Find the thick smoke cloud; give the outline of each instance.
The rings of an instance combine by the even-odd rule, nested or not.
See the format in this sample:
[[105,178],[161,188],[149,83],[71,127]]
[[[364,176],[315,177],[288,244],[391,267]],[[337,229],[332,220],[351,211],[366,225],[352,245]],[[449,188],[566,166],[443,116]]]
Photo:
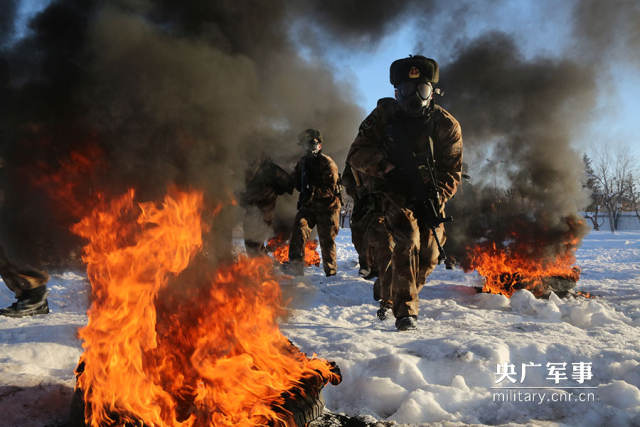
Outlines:
[[594,0],[577,1],[574,13],[574,34],[579,54],[592,62],[591,66],[602,69],[614,61],[640,66],[640,58],[636,53],[640,48],[640,3],[633,0],[624,0],[607,3]]
[[526,58],[516,45],[513,36],[498,32],[486,33],[472,40],[458,39],[450,59],[443,68],[441,85],[448,92],[444,102],[462,123],[465,142],[465,156],[472,178],[450,205],[449,211],[456,217],[456,223],[449,228],[448,249],[464,264],[469,261],[467,248],[479,243],[494,242],[499,247],[506,244],[540,258],[566,252],[578,245],[586,230],[575,214],[587,205],[587,197],[580,185],[583,172],[583,164],[573,144],[580,128],[589,124],[603,83],[608,84],[613,73],[611,65],[640,65],[636,56],[628,54],[640,48],[640,6],[635,2],[621,2],[614,5],[588,1],[575,3],[572,10],[574,39],[567,45],[569,50],[560,56]]
[[442,86],[453,88],[445,100],[463,125],[467,162],[472,165],[472,185],[466,185],[451,206],[458,222],[451,226],[450,248],[463,259],[466,247],[489,239],[500,246],[505,242],[513,243],[513,236],[517,235],[515,244],[528,248],[530,256],[541,257],[563,253],[571,240],[581,237],[585,230],[578,223],[577,212],[585,205],[586,197],[581,185],[582,167],[581,156],[571,147],[572,135],[578,124],[586,121],[596,91],[594,70],[568,60],[541,58],[526,60],[510,37],[502,33],[488,33],[476,39],[458,51],[454,61],[442,69]]
[[[551,253],[561,249],[566,232],[579,234],[570,218],[580,207],[584,196],[578,184],[582,164],[570,145],[573,130],[581,126],[596,97],[594,91],[603,66],[596,52],[609,52],[618,60],[639,46],[638,5],[630,1],[611,7],[601,2],[575,2],[574,40],[564,58],[525,58],[509,35],[491,31],[474,40],[466,35],[480,11],[472,3],[416,2],[353,1],[331,4],[314,0],[291,2],[132,0],[56,0],[30,22],[28,37],[0,52],[0,73],[0,129],[5,191],[1,239],[12,255],[22,255],[32,263],[66,260],[78,243],[66,230],[79,214],[70,200],[52,198],[32,173],[51,175],[72,157],[85,159],[73,192],[79,199],[90,200],[98,192],[117,193],[134,186],[143,199],[156,199],[169,183],[205,189],[209,202],[226,201],[242,187],[245,166],[264,151],[288,169],[300,154],[295,135],[311,126],[323,131],[325,151],[341,165],[365,112],[356,107],[352,85],[340,80],[321,56],[329,43],[370,49],[389,32],[418,18],[418,53],[436,57],[442,65],[441,86],[447,91],[443,104],[461,121],[465,143],[465,157],[472,179],[450,207],[458,213],[449,244],[460,249],[467,242],[487,238],[499,241],[509,228],[504,224],[537,224],[532,230],[549,236]],[[0,22],[0,45],[14,26],[16,1],[11,1]],[[230,230],[241,212],[229,209],[217,220],[223,230]],[[315,48],[310,58],[301,56],[293,39]],[[387,76],[380,76],[380,84],[387,84]],[[556,7],[543,1],[539,7]]]
[[[323,131],[325,151],[341,161],[363,112],[353,103],[350,88],[335,80],[325,63],[299,58],[287,35],[285,22],[288,12],[285,3],[170,1],[116,1],[56,0],[31,22],[32,34],[9,52],[11,80],[10,97],[11,113],[1,121],[8,136],[3,142],[8,178],[3,237],[13,254],[27,256],[32,263],[64,261],[78,242],[67,233],[67,228],[82,212],[61,212],[60,203],[34,185],[33,173],[52,174],[74,153],[86,156],[86,147],[94,147],[85,179],[73,188],[74,196],[89,198],[97,192],[117,193],[134,186],[143,199],[157,199],[169,184],[204,189],[210,202],[230,202],[234,193],[242,188],[245,166],[263,151],[287,168],[301,154],[295,140],[300,131],[311,126]],[[212,249],[217,252],[230,237],[227,231],[231,230],[240,212],[229,207],[214,222]]]
[[[303,17],[302,22],[298,29],[299,36],[305,44],[313,48],[318,52],[325,52],[327,43],[337,43],[358,49],[369,48],[373,46],[390,31],[397,28],[396,23],[404,18],[406,23],[410,21],[409,13],[414,9],[415,4],[420,2],[411,1],[397,2],[354,0],[335,2],[328,2],[320,0],[310,0],[295,3],[294,10],[296,15]],[[426,8],[432,1],[425,1],[420,3],[422,8]]]

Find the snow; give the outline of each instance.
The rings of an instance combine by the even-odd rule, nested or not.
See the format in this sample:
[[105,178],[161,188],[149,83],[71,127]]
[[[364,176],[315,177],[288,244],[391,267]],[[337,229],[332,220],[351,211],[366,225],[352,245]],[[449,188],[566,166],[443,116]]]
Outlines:
[[[605,424],[612,426],[640,425],[640,231],[590,233],[576,255],[583,272],[577,289],[595,294],[595,299],[576,298],[539,300],[526,290],[517,291],[510,300],[504,296],[475,293],[480,277],[438,266],[422,291],[418,331],[396,332],[393,317],[381,322],[376,317],[377,304],[372,298],[372,282],[357,277],[357,257],[350,241],[350,229],[341,229],[337,240],[339,273],[327,279],[319,267],[308,268],[304,279],[282,281],[283,292],[290,300],[290,316],[280,325],[284,333],[305,352],[338,362],[344,377],[341,385],[324,387],[327,408],[335,412],[412,425],[439,423],[443,425],[479,424],[596,426]],[[83,349],[75,333],[87,321],[88,285],[82,273],[53,274],[49,298],[52,314],[23,319],[0,318],[0,426],[60,426],[66,419],[75,380],[72,372]],[[546,363],[566,364],[557,385]],[[0,305],[10,305],[12,294],[3,287],[0,291]],[[590,364],[592,379],[584,373],[581,383],[578,368]],[[514,372],[497,381],[511,364]],[[576,401],[581,393],[588,401]],[[519,387],[512,390],[494,387]],[[527,363],[524,379],[522,365]]]
[[[81,344],[76,335],[78,328],[86,324],[87,318],[85,312],[88,305],[88,283],[83,275],[69,272],[62,274],[53,274],[49,283],[49,298],[50,314],[18,319],[4,317],[0,317],[0,415],[0,426],[29,426],[61,425],[67,418],[75,380],[73,372],[82,351]],[[13,303],[13,294],[2,284],[0,288],[0,305],[4,307]]]

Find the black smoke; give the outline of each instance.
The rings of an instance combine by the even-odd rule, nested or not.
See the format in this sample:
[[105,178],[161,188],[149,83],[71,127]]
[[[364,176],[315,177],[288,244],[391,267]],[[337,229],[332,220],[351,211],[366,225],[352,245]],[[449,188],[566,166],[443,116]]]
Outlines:
[[[315,0],[258,2],[238,0],[204,2],[195,0],[55,0],[29,22],[27,36],[14,43],[17,1],[9,1],[0,21],[0,144],[4,192],[1,239],[11,255],[20,255],[33,263],[63,263],[79,243],[66,231],[79,214],[69,211],[69,201],[53,199],[42,187],[34,186],[33,171],[55,172],[76,153],[89,153],[94,164],[86,169],[74,190],[79,200],[89,200],[100,192],[115,194],[134,186],[142,199],[157,199],[169,184],[204,189],[210,203],[227,200],[241,189],[245,167],[262,152],[289,168],[300,154],[295,135],[310,126],[324,133],[324,150],[341,165],[365,112],[358,108],[352,82],[346,81],[324,59],[325,50],[334,45],[371,52],[385,35],[415,22],[417,52],[440,60],[444,104],[462,123],[466,159],[472,179],[449,206],[458,213],[449,243],[458,248],[483,239],[501,240],[509,228],[505,224],[529,224],[533,234],[550,236],[549,251],[557,251],[565,232],[580,234],[573,221],[584,197],[578,184],[582,166],[571,144],[573,131],[585,123],[607,64],[598,57],[634,62],[631,52],[639,45],[638,4],[629,0],[613,7],[599,1],[574,2],[572,39],[567,52],[551,57],[524,56],[512,35],[489,30],[500,5],[480,10],[472,2],[416,1],[394,3],[379,1],[320,2]],[[216,222],[229,231],[241,213],[228,208]],[[467,36],[478,21],[486,30],[480,37]],[[300,42],[312,48],[306,56],[299,53]],[[553,9],[553,3],[541,2],[538,7]],[[388,85],[388,76],[380,75],[380,85]],[[214,247],[230,240],[226,234]]]
[[442,85],[452,89],[445,99],[462,125],[467,159],[472,177],[472,182],[464,185],[459,194],[451,203],[450,210],[456,218],[456,223],[450,226],[450,250],[460,258],[465,259],[466,247],[489,241],[499,245],[517,245],[531,257],[541,258],[564,253],[574,247],[570,242],[581,239],[586,231],[576,213],[585,206],[586,196],[581,185],[582,163],[580,155],[572,146],[572,137],[580,124],[586,122],[596,94],[595,71],[591,68],[563,58],[544,58],[526,59],[510,37],[503,33],[488,33],[476,39],[456,52],[454,60],[442,69]]
[[[343,157],[363,112],[355,105],[350,87],[337,80],[323,60],[302,58],[291,41],[287,30],[292,11],[285,2],[224,1],[220,2],[149,0],[112,1],[56,0],[30,21],[28,35],[2,53],[8,67],[7,97],[2,99],[2,149],[6,178],[2,241],[12,254],[36,264],[63,264],[80,243],[68,234],[68,226],[85,212],[69,212],[70,201],[57,199],[36,183],[41,181],[37,174],[52,175],[79,153],[94,163],[74,186],[73,196],[88,203],[97,193],[118,194],[133,186],[142,200],[158,199],[170,183],[185,188],[203,188],[210,203],[229,203],[242,186],[245,167],[263,151],[284,166],[290,166],[301,153],[295,136],[308,127],[320,129],[325,139],[324,151],[337,158]],[[231,230],[240,212],[230,207],[213,220],[212,251],[227,254]]]

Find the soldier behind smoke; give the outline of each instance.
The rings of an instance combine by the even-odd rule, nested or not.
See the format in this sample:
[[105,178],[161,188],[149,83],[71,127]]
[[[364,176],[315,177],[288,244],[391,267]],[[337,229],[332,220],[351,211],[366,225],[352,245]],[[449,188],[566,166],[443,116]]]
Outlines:
[[242,205],[245,209],[244,226],[244,238],[246,250],[249,255],[258,255],[266,253],[264,242],[272,233],[272,226],[277,197],[286,193],[292,194],[294,186],[293,179],[290,174],[277,165],[269,158],[263,155],[250,165],[245,174],[245,190],[240,198]]
[[455,194],[461,179],[462,151],[461,127],[453,116],[433,101],[433,85],[439,81],[438,66],[434,60],[419,55],[395,61],[391,66],[390,79],[395,88],[396,99],[386,98],[379,100],[376,108],[363,122],[346,161],[355,171],[376,180],[383,194],[384,223],[395,244],[392,256],[390,289],[381,290],[382,295],[390,295],[398,330],[415,329],[417,324],[419,293],[427,277],[435,267],[441,254],[439,244],[444,242],[443,205]]
[[290,243],[289,254],[290,262],[288,270],[292,274],[303,275],[303,265],[304,248],[314,226],[318,226],[318,234],[324,269],[326,276],[334,276],[337,271],[335,238],[338,233],[341,202],[339,190],[339,177],[337,165],[330,157],[322,153],[322,137],[319,131],[312,129],[307,129],[299,135],[299,143],[305,148],[305,155],[297,162],[293,175],[296,189],[300,192],[298,203],[298,212],[295,219]]

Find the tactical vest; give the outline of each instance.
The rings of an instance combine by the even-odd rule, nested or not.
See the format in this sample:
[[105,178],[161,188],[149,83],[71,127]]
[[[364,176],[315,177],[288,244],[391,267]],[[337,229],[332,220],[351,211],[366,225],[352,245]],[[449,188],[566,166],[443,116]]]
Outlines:
[[408,118],[398,114],[385,124],[384,131],[384,149],[391,162],[396,166],[397,172],[402,178],[401,184],[397,190],[410,200],[422,197],[419,192],[425,188],[423,183],[431,181],[432,177],[428,175],[429,165],[434,171],[436,166],[434,157],[435,125],[431,112],[427,117]]

